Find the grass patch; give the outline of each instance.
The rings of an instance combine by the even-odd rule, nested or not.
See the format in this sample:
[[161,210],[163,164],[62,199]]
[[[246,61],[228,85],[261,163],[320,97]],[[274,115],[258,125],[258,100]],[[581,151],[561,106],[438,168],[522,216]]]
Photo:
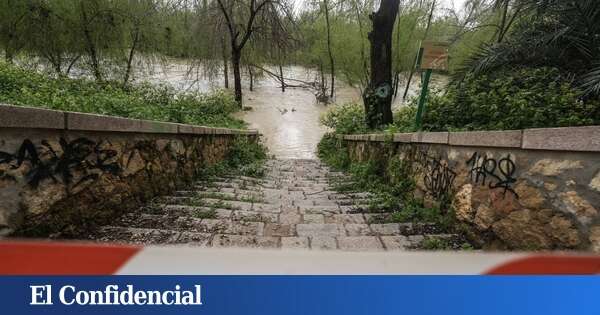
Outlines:
[[205,210],[198,210],[200,209],[193,211],[193,215],[195,218],[202,219],[213,219],[217,218],[217,214],[215,209]]
[[204,168],[200,170],[198,175],[201,180],[209,181],[225,175],[239,175],[259,178],[264,176],[265,172],[265,168],[264,164],[267,159],[267,148],[257,141],[250,140],[246,137],[237,137],[227,155],[225,160],[210,166]]
[[254,203],[264,203],[265,201],[263,198],[251,195],[243,195],[245,196],[241,196],[241,197],[239,200],[243,202]]
[[107,82],[99,83],[86,79],[55,78],[33,71],[28,70],[0,61],[0,103],[38,107],[59,110],[92,113],[132,118],[191,124],[217,127],[238,128],[246,128],[245,122],[230,115],[240,110],[231,93],[226,91],[219,91],[208,94],[187,92],[182,93],[169,86],[145,84],[124,86],[117,82]]

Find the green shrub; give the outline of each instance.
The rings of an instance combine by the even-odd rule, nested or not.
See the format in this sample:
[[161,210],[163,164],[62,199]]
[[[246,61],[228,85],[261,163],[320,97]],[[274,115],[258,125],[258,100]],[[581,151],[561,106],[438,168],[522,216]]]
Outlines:
[[[532,128],[579,126],[600,124],[600,102],[596,100],[581,101],[580,97],[581,93],[572,86],[570,82],[562,77],[557,69],[549,68],[539,68],[496,72],[494,75],[467,76],[464,81],[449,86],[446,95],[435,91],[429,95],[423,121],[423,129],[432,131],[461,130],[508,130]],[[414,116],[417,100],[415,99],[410,106],[403,108],[396,115],[395,127],[400,130],[409,130],[413,124],[410,118]]]
[[327,133],[329,134],[324,135],[318,144],[317,149],[317,154],[319,158],[327,164],[335,169],[342,170],[346,169],[349,166],[350,160],[346,150],[340,150],[337,146],[337,142],[336,135],[332,133]]
[[416,106],[412,105],[408,106],[405,106],[394,112],[394,123],[388,127],[388,131],[393,132],[412,132],[416,131],[415,126],[415,122],[417,110]]
[[321,116],[320,121],[323,125],[330,128],[335,134],[358,134],[367,132],[368,130],[365,123],[365,118],[364,109],[362,105],[355,103],[350,103],[342,105],[334,106],[324,114]]
[[227,159],[226,161],[229,167],[236,168],[243,166],[246,166],[253,163],[257,161],[264,161],[267,157],[267,150],[260,142],[251,140],[246,137],[237,137],[232,148],[230,150],[227,155]]
[[145,119],[221,127],[238,128],[245,128],[245,122],[229,116],[239,109],[232,95],[224,91],[218,91],[212,94],[192,93],[180,93],[170,87],[146,84],[124,87],[118,82],[108,82],[100,84],[93,81],[80,79],[54,78],[32,71],[25,70],[0,61],[0,102],[17,105],[40,107],[59,110],[93,113],[141,119]]

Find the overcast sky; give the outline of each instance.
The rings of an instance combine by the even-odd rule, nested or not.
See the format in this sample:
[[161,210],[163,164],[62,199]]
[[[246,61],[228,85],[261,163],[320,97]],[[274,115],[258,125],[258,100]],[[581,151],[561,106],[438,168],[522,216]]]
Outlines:
[[466,0],[442,0],[443,4],[446,6],[450,6],[450,7],[454,4],[456,8],[462,7],[464,4]]
[[466,0],[442,0],[442,5],[447,8],[452,8],[453,4],[455,9],[461,9],[464,4]]

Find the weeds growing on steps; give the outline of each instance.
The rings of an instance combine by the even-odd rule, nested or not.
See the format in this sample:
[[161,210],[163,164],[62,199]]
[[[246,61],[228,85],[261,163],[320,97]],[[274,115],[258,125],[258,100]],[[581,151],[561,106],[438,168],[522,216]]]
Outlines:
[[244,137],[237,137],[233,145],[227,154],[225,160],[202,169],[199,174],[201,179],[209,179],[224,175],[239,175],[253,177],[263,177],[265,173],[264,164],[267,159],[267,148],[258,141],[254,141]]
[[428,250],[464,250],[466,251],[474,249],[472,245],[459,239],[454,240],[452,239],[436,238],[427,237],[419,244],[419,249]]
[[215,209],[203,210],[198,209],[193,212],[193,216],[196,218],[201,219],[213,219],[217,218],[217,214]]
[[350,180],[336,184],[336,190],[344,192],[370,192],[374,197],[370,198],[366,212],[387,214],[375,220],[379,223],[431,222],[436,224],[444,231],[452,231],[455,222],[451,209],[438,207],[425,207],[422,200],[414,198],[412,193],[415,188],[415,183],[411,174],[411,167],[402,160],[393,156],[388,158],[389,162],[385,164],[380,161],[384,159],[362,163],[353,163],[350,159],[346,150],[337,147],[337,140],[333,134],[327,134],[318,145],[318,154],[321,160],[336,170],[346,172],[351,176]]

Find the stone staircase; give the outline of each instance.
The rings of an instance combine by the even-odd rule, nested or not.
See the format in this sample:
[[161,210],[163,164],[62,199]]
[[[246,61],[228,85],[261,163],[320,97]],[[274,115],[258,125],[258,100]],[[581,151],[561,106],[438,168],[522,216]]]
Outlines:
[[214,181],[200,182],[186,190],[178,191],[173,196],[163,197],[134,213],[128,213],[88,237],[96,241],[142,244],[183,244],[193,246],[273,248],[362,251],[398,250],[418,248],[424,239],[457,240],[457,235],[439,233],[435,225],[423,223],[396,223],[380,224],[374,223],[381,214],[365,212],[371,196],[367,193],[340,193],[333,190],[333,183],[348,180],[344,174],[331,171],[317,160],[269,160],[266,165],[267,173],[263,178],[236,176],[222,177]]

